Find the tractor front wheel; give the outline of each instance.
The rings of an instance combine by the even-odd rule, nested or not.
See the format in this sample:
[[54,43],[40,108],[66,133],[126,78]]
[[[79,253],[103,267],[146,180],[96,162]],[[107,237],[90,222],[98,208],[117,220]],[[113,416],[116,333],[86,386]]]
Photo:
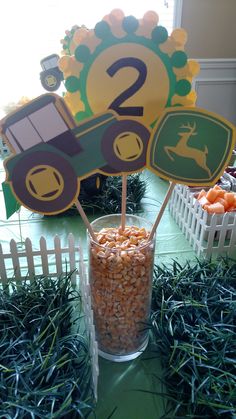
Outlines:
[[113,173],[115,174],[121,172],[135,172],[143,169],[146,165],[146,160],[147,148],[150,136],[150,133],[148,129],[140,123],[133,120],[121,120],[114,123],[106,130],[102,139],[102,152],[107,162],[107,165],[100,169],[105,173]]
[[61,85],[62,77],[59,71],[55,70],[51,69],[53,70],[47,70],[43,72],[41,72],[40,77],[41,83],[44,89],[50,92],[53,92],[59,89],[60,85]]

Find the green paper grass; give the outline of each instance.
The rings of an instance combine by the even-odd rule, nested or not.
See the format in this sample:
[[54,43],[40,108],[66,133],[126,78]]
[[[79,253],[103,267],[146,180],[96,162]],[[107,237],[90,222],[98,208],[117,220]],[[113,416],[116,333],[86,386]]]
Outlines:
[[[103,180],[100,192],[96,195],[90,195],[83,191],[79,199],[82,206],[86,213],[93,214],[97,213],[102,214],[108,214],[121,213],[122,182],[122,177],[118,176],[111,176]],[[139,213],[142,210],[141,201],[144,197],[146,191],[147,183],[142,177],[143,176],[139,173],[127,176],[127,188],[126,211],[127,214]],[[74,204],[70,209],[63,213],[63,215],[78,215],[78,210]]]
[[82,332],[81,300],[78,291],[71,288],[70,274],[58,279],[52,279],[45,277],[30,283],[26,281],[18,285],[10,284],[11,294],[4,290],[0,290],[0,417],[8,419],[48,418],[52,419],[61,418],[87,418],[92,411],[94,402],[92,381],[91,364],[88,343]]
[[236,275],[236,262],[224,259],[216,261],[196,261],[196,263],[181,265],[175,261],[171,267],[155,267],[152,302],[152,330],[154,342],[154,353],[158,353],[163,363],[164,376],[161,380],[164,384],[166,390],[162,395],[168,402],[165,418],[233,418],[236,413]]

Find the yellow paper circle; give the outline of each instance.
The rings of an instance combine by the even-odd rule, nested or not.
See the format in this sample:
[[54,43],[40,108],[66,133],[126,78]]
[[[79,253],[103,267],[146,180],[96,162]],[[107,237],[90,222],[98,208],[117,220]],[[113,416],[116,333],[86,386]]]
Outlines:
[[89,71],[87,79],[87,87],[86,92],[90,108],[94,114],[101,112],[101,109],[108,109],[113,101],[126,90],[135,83],[139,75],[137,68],[127,67],[121,68],[112,78],[107,72],[108,68],[114,63],[123,58],[130,57],[130,51],[132,47],[132,56],[137,58],[147,65],[147,76],[143,85],[140,89],[121,104],[122,107],[129,106],[134,107],[143,106],[143,116],[138,118],[138,120],[148,126],[158,117],[165,107],[168,99],[169,89],[169,78],[165,66],[159,57],[152,51],[141,45],[131,45],[127,43],[115,45],[105,50],[94,60]]

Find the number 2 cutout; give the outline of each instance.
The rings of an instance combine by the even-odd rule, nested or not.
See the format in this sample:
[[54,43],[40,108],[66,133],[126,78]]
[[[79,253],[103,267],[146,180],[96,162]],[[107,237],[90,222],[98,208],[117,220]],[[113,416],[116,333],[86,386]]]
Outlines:
[[143,106],[127,106],[121,107],[120,105],[126,100],[132,96],[142,87],[145,82],[147,75],[147,68],[144,62],[138,58],[130,57],[124,58],[118,60],[111,65],[107,70],[108,76],[112,77],[121,69],[127,67],[132,67],[138,70],[139,74],[137,80],[129,87],[125,90],[118,96],[115,99],[109,106],[109,109],[113,109],[115,111],[120,115],[143,116]]

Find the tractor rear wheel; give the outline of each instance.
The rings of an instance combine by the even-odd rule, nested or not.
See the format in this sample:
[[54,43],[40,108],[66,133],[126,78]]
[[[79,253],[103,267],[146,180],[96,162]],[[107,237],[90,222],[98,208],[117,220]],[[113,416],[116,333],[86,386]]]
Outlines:
[[71,206],[79,194],[79,187],[77,177],[73,168],[66,159],[61,156],[51,152],[35,151],[37,152],[29,153],[19,160],[13,170],[12,175],[12,188],[18,200],[30,210],[48,215],[60,213]]

